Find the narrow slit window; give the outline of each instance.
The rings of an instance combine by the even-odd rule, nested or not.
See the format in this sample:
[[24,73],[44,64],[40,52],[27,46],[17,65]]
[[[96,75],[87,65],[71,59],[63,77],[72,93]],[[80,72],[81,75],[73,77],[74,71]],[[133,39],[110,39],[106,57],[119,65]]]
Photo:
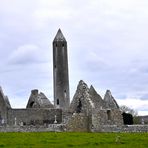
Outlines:
[[57,99],[57,105],[59,105],[59,99]]
[[108,120],[111,120],[111,111],[109,110],[107,110],[107,116]]
[[64,90],[64,96],[66,99],[66,90]]

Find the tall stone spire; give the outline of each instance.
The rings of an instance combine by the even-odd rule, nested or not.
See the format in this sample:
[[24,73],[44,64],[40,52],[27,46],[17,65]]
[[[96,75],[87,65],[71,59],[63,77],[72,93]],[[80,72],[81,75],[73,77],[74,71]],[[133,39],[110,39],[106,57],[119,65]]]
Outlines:
[[56,108],[60,108],[66,110],[69,108],[70,101],[69,88],[69,81],[68,68],[68,64],[67,47],[67,43],[65,38],[60,29],[59,29],[53,41],[53,70],[54,88],[54,104]]

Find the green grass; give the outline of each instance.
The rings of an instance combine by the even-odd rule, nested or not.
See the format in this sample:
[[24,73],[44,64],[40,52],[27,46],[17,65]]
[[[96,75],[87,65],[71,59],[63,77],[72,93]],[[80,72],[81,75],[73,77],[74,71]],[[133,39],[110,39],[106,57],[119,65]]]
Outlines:
[[[0,133],[0,148],[2,147],[19,148],[63,148],[68,147],[93,148],[110,148],[114,147],[123,148],[147,148],[148,146],[148,133],[59,133],[45,132],[43,133]],[[116,139],[119,135],[120,139],[117,143]]]

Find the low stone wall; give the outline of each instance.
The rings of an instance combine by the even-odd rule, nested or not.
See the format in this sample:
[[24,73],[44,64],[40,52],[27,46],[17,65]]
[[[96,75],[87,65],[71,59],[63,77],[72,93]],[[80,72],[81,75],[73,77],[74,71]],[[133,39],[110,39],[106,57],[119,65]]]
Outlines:
[[125,125],[121,126],[113,125],[103,125],[101,126],[97,129],[93,129],[92,127],[91,131],[94,132],[148,132],[148,125]]
[[65,125],[63,124],[49,124],[49,125],[45,127],[46,126],[0,126],[0,132],[62,132],[66,130],[65,127]]
[[[76,126],[77,127],[73,126],[75,127],[69,127],[69,130],[65,124],[50,124],[46,126],[0,126],[0,132],[66,132],[73,131],[74,129],[74,132],[76,127],[78,131],[77,132],[79,131],[84,132],[88,132],[88,129],[84,126],[86,128],[80,129]],[[114,125],[103,125],[105,126],[100,126],[100,129],[97,130],[91,129],[91,132],[148,132],[148,125],[135,125],[119,126],[121,127]]]
[[148,132],[148,125],[130,125],[122,127],[122,131],[125,132]]

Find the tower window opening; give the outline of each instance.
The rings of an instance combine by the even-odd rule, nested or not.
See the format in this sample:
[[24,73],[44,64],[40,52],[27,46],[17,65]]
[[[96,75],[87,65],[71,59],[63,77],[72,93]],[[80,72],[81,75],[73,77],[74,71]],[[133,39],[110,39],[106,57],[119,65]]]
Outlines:
[[64,44],[62,44],[62,47],[64,47]]
[[111,120],[111,111],[109,110],[107,110],[107,116],[108,120]]
[[56,65],[54,65],[54,68],[56,68]]
[[67,93],[66,95],[66,90],[64,90],[64,95],[65,99],[66,97]]
[[59,105],[59,99],[57,99],[57,105]]
[[54,45],[57,47],[57,44]]
[[32,108],[35,102],[34,101],[30,103],[30,108]]

